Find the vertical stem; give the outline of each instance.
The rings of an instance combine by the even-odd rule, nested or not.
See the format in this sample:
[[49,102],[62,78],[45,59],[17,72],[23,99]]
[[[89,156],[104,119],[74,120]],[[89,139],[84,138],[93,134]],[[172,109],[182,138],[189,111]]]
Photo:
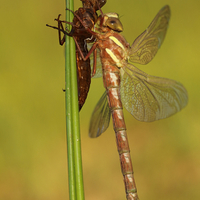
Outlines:
[[[82,171],[81,145],[80,134],[79,116],[78,103],[77,80],[76,62],[75,51],[75,46],[74,41],[72,37],[66,37],[66,57],[65,61],[66,81],[66,114],[67,138],[68,160],[68,172],[69,190],[69,194],[70,200],[84,200],[83,176]],[[74,6],[73,4],[73,0],[66,0],[66,7],[72,10]],[[72,21],[74,15],[67,11],[66,12],[66,21]]]
[[[71,72],[70,65],[71,65],[70,60],[70,37],[66,37],[65,47],[66,51],[65,60],[65,78],[66,90],[65,94],[66,108],[66,125],[67,139],[67,143],[68,163],[68,173],[69,193],[69,199],[72,200],[76,200],[76,194],[75,177],[74,166],[73,147],[72,125],[72,121],[71,96],[71,82],[70,78],[71,76]],[[66,12],[66,21],[70,21],[70,13],[68,12]],[[69,7],[70,2],[66,0],[66,6]]]

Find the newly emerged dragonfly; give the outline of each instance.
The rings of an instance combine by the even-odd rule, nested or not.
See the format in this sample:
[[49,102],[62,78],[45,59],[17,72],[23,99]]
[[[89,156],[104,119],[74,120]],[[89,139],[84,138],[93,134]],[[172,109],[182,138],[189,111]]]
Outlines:
[[[106,1],[107,0],[82,0],[83,7],[82,7],[77,10],[72,23],[68,22],[72,27],[71,31],[65,30],[67,31],[65,31],[61,21],[60,20],[60,15],[54,20],[58,21],[58,27],[56,27],[48,25],[46,26],[56,29],[58,29],[59,41],[60,45],[63,45],[65,41],[65,34],[74,38],[77,42],[84,56],[88,55],[87,42],[88,41],[92,39],[92,34],[87,31],[86,30],[85,25],[87,28],[92,29],[97,21],[98,16],[96,11],[104,5],[105,5]],[[76,47],[76,57],[77,73],[78,89],[79,111],[80,111],[87,97],[87,95],[89,91],[91,80],[91,74],[90,59],[84,60],[82,58],[80,54],[80,52]],[[76,15],[83,21],[84,25],[82,25]],[[63,39],[61,36],[61,29],[64,34]]]
[[[113,80],[114,75],[108,75],[112,72],[121,74],[118,81],[120,82],[119,95],[115,95],[115,99],[120,98],[124,107],[139,121],[150,122],[157,120],[166,118],[176,113],[186,106],[188,101],[187,91],[182,84],[174,80],[148,75],[131,64],[131,63],[148,64],[153,59],[164,40],[168,26],[170,17],[170,9],[168,5],[165,5],[158,13],[147,29],[142,34],[137,37],[131,46],[126,41],[119,33],[124,29],[118,18],[118,14],[114,13],[108,13],[99,18],[98,25],[100,26],[95,28],[96,32],[94,34],[98,41],[93,45],[92,49],[99,48],[103,71],[103,76],[105,88],[108,89],[104,81]],[[108,121],[110,118],[112,107],[106,99],[107,97],[108,91],[106,91],[101,98],[94,109],[90,124],[90,129],[89,133],[90,137],[97,137],[106,130],[109,124]],[[107,65],[111,65],[112,67],[107,67]]]
[[[138,199],[137,191],[134,179],[129,146],[127,137],[122,105],[138,120],[148,122],[166,118],[176,113],[186,106],[188,100],[187,91],[181,83],[169,79],[152,76],[145,73],[134,66],[130,62],[142,64],[147,64],[153,59],[164,40],[168,26],[170,15],[170,9],[168,5],[160,10],[147,29],[135,40],[131,46],[129,44],[120,33],[123,29],[122,25],[116,13],[101,14],[96,24],[93,32],[89,29],[86,30],[96,38],[96,40],[91,49],[85,58],[80,49],[76,43],[82,57],[86,61],[90,54],[98,48],[100,52],[100,56],[102,65],[102,71],[104,84],[106,91],[97,104],[93,112],[90,123],[90,128],[89,133],[90,137],[97,137],[106,130],[109,124],[110,115],[112,115],[114,131],[115,131],[122,172],[123,173],[127,200],[134,200]],[[83,24],[81,19],[79,19],[82,24]]]

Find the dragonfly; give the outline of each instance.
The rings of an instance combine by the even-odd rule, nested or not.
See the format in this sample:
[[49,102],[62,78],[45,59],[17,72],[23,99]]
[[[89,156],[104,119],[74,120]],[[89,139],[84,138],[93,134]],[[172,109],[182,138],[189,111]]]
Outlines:
[[[89,136],[95,138],[101,135],[109,126],[110,117],[112,116],[113,126],[116,136],[117,145],[121,166],[121,170],[123,175],[127,200],[139,200],[134,177],[126,128],[123,112],[123,106],[139,121],[150,122],[157,120],[166,118],[176,113],[185,107],[188,101],[188,96],[185,87],[180,83],[170,79],[153,76],[147,74],[136,67],[131,63],[145,64],[149,63],[155,56],[157,52],[164,40],[169,23],[170,15],[170,7],[167,5],[160,10],[146,30],[136,38],[131,46],[120,33],[124,30],[117,13],[111,13],[101,14],[95,24],[94,31],[85,27],[96,39],[92,47],[85,58],[78,45],[79,44],[75,41],[83,60],[87,60],[93,51],[99,51],[102,66],[102,71],[104,86],[106,90],[102,97],[101,97],[94,110],[90,121]],[[81,19],[77,17],[84,27],[84,25]]]
[[[88,54],[87,43],[91,42],[93,41],[92,36],[92,34],[87,31],[85,27],[92,29],[97,21],[98,17],[98,15],[96,11],[100,8],[105,5],[106,1],[107,0],[82,0],[83,7],[80,8],[75,12],[76,14],[73,19],[73,22],[69,23],[72,27],[71,31],[67,30],[65,31],[62,23],[60,19],[61,14],[59,14],[57,19],[55,19],[58,23],[58,27],[47,25],[49,27],[56,29],[58,29],[59,40],[59,44],[62,45],[65,43],[65,34],[74,38],[78,44],[84,56]],[[94,74],[94,72],[91,72],[90,59],[84,60],[82,58],[80,54],[80,52],[76,47],[76,59],[77,71],[78,91],[79,111],[80,111],[85,102],[86,99],[89,91],[91,80],[91,73]],[[76,15],[83,21],[84,25],[84,26],[80,23]],[[64,36],[62,38],[61,36],[61,32],[64,32]]]

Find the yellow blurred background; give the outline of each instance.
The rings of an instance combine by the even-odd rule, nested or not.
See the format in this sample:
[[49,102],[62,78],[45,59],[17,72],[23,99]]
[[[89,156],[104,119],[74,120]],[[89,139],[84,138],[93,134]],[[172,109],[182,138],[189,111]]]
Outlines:
[[[64,86],[64,47],[59,46],[58,41],[57,31],[46,27],[46,23],[56,25],[53,19],[60,13],[64,15],[65,1],[49,1],[1,0],[0,13],[0,101],[0,200],[63,200],[68,199],[68,190],[65,115],[64,94],[62,90]],[[166,4],[170,5],[172,14],[168,32],[162,47],[152,62],[146,66],[135,65],[149,74],[174,79],[180,82],[187,88],[189,96],[189,103],[185,109],[170,118],[151,123],[143,123],[136,120],[125,110],[125,117],[135,176],[139,196],[141,200],[153,200],[157,199],[168,200],[177,200],[200,199],[200,94],[199,89],[200,57],[199,53],[200,41],[200,16],[199,12],[200,0],[183,1],[179,0],[142,0],[109,0],[103,8],[103,12],[118,12],[124,27],[123,35],[131,44],[137,36],[145,30],[160,9]],[[101,77],[92,81],[90,92],[87,100],[80,114],[85,198],[89,200],[118,200],[125,199],[125,194],[123,182],[115,140],[115,135],[111,124],[109,128],[101,137],[94,139],[88,138],[88,129],[90,117],[93,108],[104,90]],[[75,9],[81,6],[80,0],[75,0]]]

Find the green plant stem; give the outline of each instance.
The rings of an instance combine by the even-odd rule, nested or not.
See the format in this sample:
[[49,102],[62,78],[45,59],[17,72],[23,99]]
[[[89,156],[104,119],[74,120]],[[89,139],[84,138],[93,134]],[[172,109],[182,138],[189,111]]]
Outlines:
[[[78,103],[77,80],[76,62],[75,51],[75,45],[74,41],[72,37],[66,37],[66,57],[65,61],[66,81],[66,114],[67,138],[68,160],[68,172],[69,190],[69,194],[70,200],[84,200],[83,176],[82,171],[81,145],[80,135],[79,114]],[[66,10],[66,21],[72,21],[73,18],[73,14]],[[66,7],[73,10],[73,0],[66,0]]]
[[[69,192],[69,199],[72,200],[76,200],[76,196],[75,177],[74,166],[73,149],[73,145],[72,126],[72,118],[71,113],[72,115],[71,102],[71,82],[70,78],[71,74],[70,63],[70,38],[68,37],[66,37],[65,49],[66,49],[65,65],[65,69],[66,79],[65,77],[66,85],[66,93],[65,91],[66,98],[65,96],[66,104],[66,123],[67,139],[67,143],[68,163],[68,172]],[[69,13],[66,12],[66,19],[68,22],[69,18]],[[68,3],[67,6],[69,6]]]

